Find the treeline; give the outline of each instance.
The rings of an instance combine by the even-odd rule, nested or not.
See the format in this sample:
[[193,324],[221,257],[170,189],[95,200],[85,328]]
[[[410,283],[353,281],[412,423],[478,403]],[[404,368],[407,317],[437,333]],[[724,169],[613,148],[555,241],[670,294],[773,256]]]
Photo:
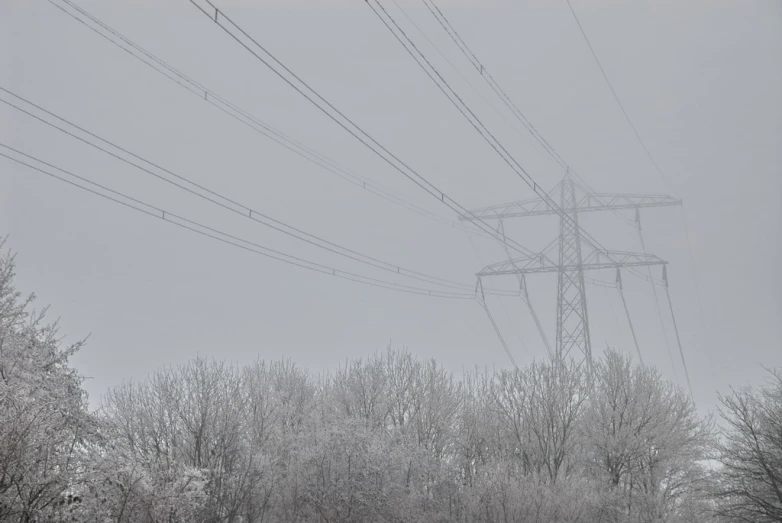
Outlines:
[[700,416],[689,397],[650,367],[638,366],[620,352],[607,351],[590,371],[570,363],[545,361],[509,371],[475,370],[458,379],[432,361],[421,361],[406,351],[389,350],[346,364],[330,374],[314,376],[290,362],[258,362],[241,368],[199,358],[179,367],[161,369],[141,383],[126,383],[108,392],[99,411],[90,414],[80,377],[67,361],[80,346],[62,347],[55,325],[47,325],[13,287],[14,258],[7,256],[0,261],[0,521],[7,522],[508,522],[609,522],[782,521],[782,378],[778,375],[760,390],[739,390],[722,399],[724,431]]

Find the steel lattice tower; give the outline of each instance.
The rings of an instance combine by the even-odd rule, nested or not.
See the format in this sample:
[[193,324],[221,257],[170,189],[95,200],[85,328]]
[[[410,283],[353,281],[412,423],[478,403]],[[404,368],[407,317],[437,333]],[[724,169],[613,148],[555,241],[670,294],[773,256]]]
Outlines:
[[580,229],[578,223],[578,215],[575,186],[571,177],[567,175],[561,184],[560,205],[564,212],[564,216],[560,218],[559,255],[557,313],[556,352],[558,357],[567,357],[574,348],[579,350],[587,360],[591,359],[591,349],[583,266]]
[[[559,191],[559,209],[552,208],[548,199],[538,198],[479,209],[459,219],[466,221],[476,221],[499,220],[498,228],[504,233],[503,219],[556,214],[560,216],[560,230],[558,239],[538,254],[513,258],[509,255],[508,260],[487,266],[477,274],[479,280],[488,276],[516,275],[522,281],[526,274],[557,272],[558,276],[555,355],[559,358],[576,357],[576,353],[591,365],[592,355],[584,272],[603,269],[628,269],[658,265],[667,265],[665,261],[651,254],[619,251],[609,251],[599,247],[584,234],[579,224],[579,214],[586,212],[636,210],[635,222],[640,234],[640,208],[681,205],[682,201],[669,196],[595,193],[578,184],[568,172],[552,193]],[[523,296],[528,301],[525,288]]]

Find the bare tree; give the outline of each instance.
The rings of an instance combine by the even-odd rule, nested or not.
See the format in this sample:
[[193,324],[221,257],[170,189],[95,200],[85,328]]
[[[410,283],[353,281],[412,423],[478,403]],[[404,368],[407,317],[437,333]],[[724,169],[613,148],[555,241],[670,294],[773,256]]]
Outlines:
[[759,390],[748,388],[735,390],[729,395],[720,397],[720,412],[724,423],[717,458],[721,466],[716,475],[717,479],[715,494],[718,514],[730,521],[765,523],[782,521],[782,371],[777,370],[772,372],[771,381]]

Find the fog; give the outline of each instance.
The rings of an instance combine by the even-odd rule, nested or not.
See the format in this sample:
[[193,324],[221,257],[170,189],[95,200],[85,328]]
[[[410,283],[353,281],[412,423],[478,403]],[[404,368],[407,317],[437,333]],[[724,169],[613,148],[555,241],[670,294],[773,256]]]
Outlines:
[[[599,192],[669,194],[684,201],[684,206],[641,211],[647,250],[669,262],[670,289],[696,402],[702,412],[713,411],[717,391],[762,380],[766,368],[781,365],[782,281],[776,268],[781,255],[782,13],[777,2],[574,2],[574,8],[627,112],[662,172],[656,170],[629,126],[594,61],[565,2],[443,2],[449,20],[540,133],[587,183]],[[49,304],[68,340],[90,339],[73,360],[95,405],[108,388],[198,356],[243,364],[254,360],[288,358],[316,372],[391,346],[405,347],[421,358],[433,358],[457,374],[474,367],[503,369],[512,367],[482,308],[475,302],[405,294],[330,277],[247,253],[128,210],[0,157],[0,224],[17,256],[18,288],[38,294],[38,306]],[[299,158],[164,78],[45,1],[6,0],[0,20],[0,86],[161,165],[295,227],[390,263],[472,286],[480,269],[507,257],[500,243],[412,213]],[[363,2],[222,2],[219,7],[322,95],[449,196],[469,209],[534,196],[435,87]],[[77,4],[135,42],[260,119],[355,172],[452,221],[455,214],[374,156],[233,41],[189,2],[81,2]],[[349,271],[366,268],[227,213],[133,169],[3,104],[0,108],[0,142],[169,210],[190,216],[263,245]],[[542,188],[553,188],[565,174],[509,115],[421,3],[408,1],[386,6],[443,75]],[[650,284],[626,274],[625,291],[644,359],[683,387],[684,377],[666,303],[660,296],[666,331],[661,328]],[[632,339],[616,289],[586,284],[593,349],[597,356],[608,346],[631,354]],[[525,305],[517,298],[488,299],[516,362],[526,364],[547,355]],[[641,251],[636,231],[612,213],[583,216],[582,227],[610,250]],[[535,252],[559,234],[556,216],[506,221],[508,236]],[[529,291],[550,340],[554,338],[556,276],[528,275]],[[493,286],[514,289],[513,277],[491,282]],[[613,283],[614,270],[588,275]]]

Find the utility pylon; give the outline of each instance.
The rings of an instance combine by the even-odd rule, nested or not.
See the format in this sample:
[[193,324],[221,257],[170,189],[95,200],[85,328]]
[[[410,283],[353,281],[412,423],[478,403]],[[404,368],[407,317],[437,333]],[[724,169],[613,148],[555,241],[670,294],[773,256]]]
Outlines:
[[[477,274],[479,279],[492,276],[513,275],[522,278],[528,274],[556,272],[558,274],[555,354],[556,358],[568,358],[574,350],[580,353],[590,366],[592,356],[584,273],[591,270],[633,268],[668,264],[652,254],[604,250],[584,235],[579,223],[579,215],[586,212],[636,210],[636,223],[640,233],[640,208],[681,205],[682,201],[666,195],[609,194],[591,192],[576,182],[568,171],[560,183],[549,193],[551,199],[538,198],[478,209],[459,219],[463,221],[479,221],[499,220],[499,227],[504,231],[503,221],[507,219],[556,214],[560,216],[560,230],[558,239],[550,244],[538,254],[513,258],[487,266]],[[552,208],[549,203],[559,191],[559,209]]]

